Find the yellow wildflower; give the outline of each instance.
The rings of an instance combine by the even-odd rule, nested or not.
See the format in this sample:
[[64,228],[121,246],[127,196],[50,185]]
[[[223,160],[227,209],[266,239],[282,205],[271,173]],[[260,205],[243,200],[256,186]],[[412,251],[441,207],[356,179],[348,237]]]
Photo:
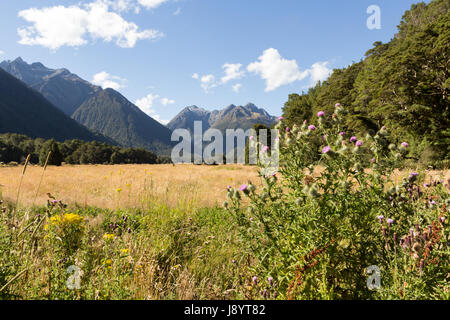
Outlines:
[[103,239],[106,240],[113,240],[115,239],[115,235],[113,234],[104,234]]

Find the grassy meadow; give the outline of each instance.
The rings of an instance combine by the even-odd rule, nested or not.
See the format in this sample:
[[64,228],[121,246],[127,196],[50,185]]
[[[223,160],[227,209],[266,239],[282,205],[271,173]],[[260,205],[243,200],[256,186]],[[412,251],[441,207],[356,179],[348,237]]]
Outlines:
[[[249,294],[238,290],[244,280],[233,280],[239,272],[244,276],[245,267],[250,261],[244,261],[234,238],[235,228],[229,215],[220,207],[226,196],[227,185],[237,186],[250,180],[258,182],[257,168],[248,166],[140,165],[98,165],[47,167],[39,189],[36,194],[43,171],[41,166],[28,166],[21,182],[23,166],[0,167],[0,197],[3,201],[0,247],[3,251],[1,255],[0,284],[8,284],[0,292],[0,298],[39,299],[219,299],[244,298]],[[54,235],[58,242],[80,243],[76,253],[58,249],[60,245],[49,240],[49,233],[52,227],[52,217],[62,215],[63,221]],[[65,270],[71,265],[81,266],[81,290],[68,289],[66,283],[70,276]],[[78,239],[77,231],[85,231],[83,239]],[[20,186],[17,209],[14,208]],[[81,217],[79,227],[77,217]]]
[[[170,207],[188,206],[194,208],[220,206],[225,199],[227,185],[238,186],[251,180],[256,184],[258,180],[257,167],[233,165],[223,166],[169,165],[65,165],[60,167],[52,166],[48,167],[36,198],[36,190],[42,174],[42,166],[28,166],[21,188],[19,201],[23,206],[40,205],[45,205],[48,199],[47,192],[69,204],[84,206],[92,206],[111,209],[124,208],[136,208],[145,209],[155,203],[163,203]],[[15,200],[19,186],[22,167],[0,167],[0,186],[4,199]]]
[[[261,299],[276,298],[276,292],[271,297],[254,283],[254,276],[251,272],[254,261],[251,254],[242,245],[236,222],[230,213],[222,208],[228,186],[235,188],[250,181],[259,188],[261,184],[257,167],[232,165],[228,166],[160,165],[96,165],[47,167],[42,178],[43,167],[28,165],[22,178],[23,166],[0,167],[0,197],[2,204],[0,231],[0,299]],[[426,179],[450,179],[450,171],[428,171]],[[393,180],[400,180],[404,172],[397,172]],[[322,168],[316,168],[316,175],[321,172]]]

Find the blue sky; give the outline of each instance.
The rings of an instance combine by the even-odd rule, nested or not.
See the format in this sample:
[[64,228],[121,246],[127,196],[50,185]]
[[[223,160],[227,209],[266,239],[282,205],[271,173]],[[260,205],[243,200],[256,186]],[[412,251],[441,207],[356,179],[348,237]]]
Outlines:
[[[315,81],[326,78],[333,68],[341,68],[361,59],[375,41],[389,41],[394,35],[403,13],[417,0],[319,0],[313,1],[291,0],[95,0],[73,1],[51,0],[0,1],[0,60],[12,60],[19,56],[29,63],[39,61],[52,68],[66,68],[87,80],[106,87],[113,87],[157,120],[167,122],[185,106],[196,105],[210,110],[222,108],[230,104],[243,105],[251,101],[274,115],[280,115],[282,107],[290,93],[305,91]],[[381,29],[369,29],[367,7],[377,4],[381,14]]]

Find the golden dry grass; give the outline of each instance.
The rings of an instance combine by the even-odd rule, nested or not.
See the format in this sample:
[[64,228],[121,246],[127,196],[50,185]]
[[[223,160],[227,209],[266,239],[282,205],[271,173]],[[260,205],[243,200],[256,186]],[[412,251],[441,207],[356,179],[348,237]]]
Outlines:
[[[68,204],[77,204],[83,206],[93,206],[110,209],[135,207],[140,208],[147,208],[154,203],[165,204],[171,207],[182,207],[186,208],[209,207],[220,205],[226,198],[226,186],[230,185],[236,187],[251,180],[256,185],[260,184],[256,167],[236,165],[207,166],[185,165],[95,165],[66,165],[61,167],[48,166],[35,205],[42,205],[46,203],[49,193]],[[17,167],[0,167],[0,193],[6,200],[15,201],[23,167]],[[19,203],[24,206],[32,205],[42,172],[42,167],[36,166],[28,166],[21,188]],[[427,179],[442,179],[446,182],[450,177],[450,169],[439,171],[426,171]],[[406,173],[395,171],[394,180],[399,181]],[[315,173],[319,174],[321,168],[316,168]]]
[[[66,203],[93,206],[112,209],[120,207],[140,207],[145,208],[152,202],[164,203],[169,206],[210,207],[221,204],[226,198],[226,186],[231,185],[235,187],[250,180],[257,184],[259,180],[256,167],[233,165],[222,166],[170,165],[80,165],[74,166],[67,165],[60,167],[48,166],[35,205],[45,204],[48,198],[47,192]],[[12,201],[16,198],[22,167],[0,167],[0,191],[4,198]],[[43,169],[38,166],[28,166],[21,189],[19,203],[24,206],[32,205]]]

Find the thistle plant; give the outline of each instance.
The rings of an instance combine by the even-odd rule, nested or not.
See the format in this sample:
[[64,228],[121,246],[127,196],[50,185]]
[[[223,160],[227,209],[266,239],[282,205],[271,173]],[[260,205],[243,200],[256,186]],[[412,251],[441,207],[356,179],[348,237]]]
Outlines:
[[[407,298],[448,298],[448,251],[449,230],[447,221],[448,207],[444,204],[449,195],[442,183],[424,193],[419,186],[420,174],[414,173],[407,174],[399,184],[394,178],[394,169],[402,169],[402,161],[407,151],[408,143],[392,141],[388,128],[383,127],[377,132],[370,132],[363,137],[347,133],[343,120],[346,109],[337,103],[333,114],[329,115],[322,111],[317,114],[317,124],[304,123],[287,130],[282,118],[277,126],[280,138],[280,170],[277,175],[269,176],[260,175],[263,182],[261,190],[245,185],[238,190],[228,188],[228,200],[225,207],[231,212],[240,228],[241,239],[254,262],[251,271],[255,277],[262,279],[269,277],[278,283],[275,296],[284,299],[363,299],[386,298],[398,299]],[[366,269],[373,265],[380,267],[382,286],[377,290],[368,290]],[[410,228],[416,224],[421,233],[427,227],[426,236],[414,233],[405,248],[405,236]],[[241,193],[251,201],[247,209],[241,203]],[[405,288],[404,283],[409,281],[410,285]],[[260,298],[268,298],[267,293]]]

